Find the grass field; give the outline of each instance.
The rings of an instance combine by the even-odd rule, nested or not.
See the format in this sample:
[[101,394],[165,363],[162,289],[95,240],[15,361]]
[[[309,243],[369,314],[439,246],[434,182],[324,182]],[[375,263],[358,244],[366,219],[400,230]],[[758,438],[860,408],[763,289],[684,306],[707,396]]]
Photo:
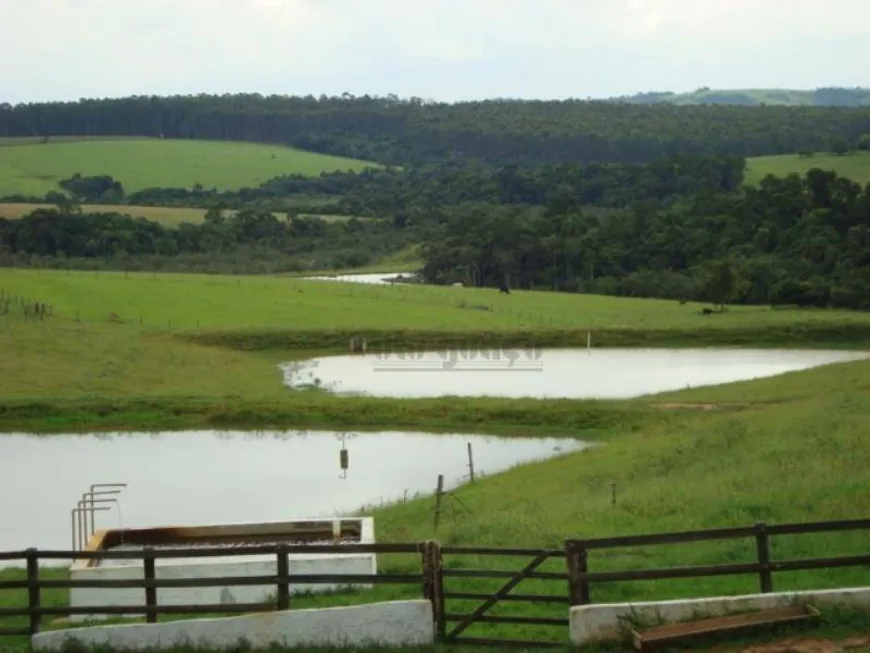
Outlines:
[[92,136],[88,137],[80,136],[52,136],[48,137],[38,136],[33,136],[29,137],[0,137],[0,147],[9,147],[26,145],[71,143],[84,142],[114,141],[129,140],[140,140],[142,137],[130,136]]
[[765,307],[734,307],[722,314],[699,316],[700,304],[678,305],[677,301],[544,292],[515,291],[507,297],[494,289],[458,288],[413,285],[369,286],[284,277],[104,272],[78,272],[14,269],[0,269],[0,290],[52,305],[59,316],[103,323],[112,312],[129,322],[162,328],[171,322],[173,329],[249,330],[259,328],[287,330],[419,329],[468,333],[525,329],[582,331],[584,344],[586,331],[600,332],[632,330],[642,332],[669,331],[691,340],[712,332],[773,329],[796,329],[803,326],[836,329],[870,329],[870,313],[830,310],[794,310]]
[[783,177],[791,173],[803,175],[812,168],[834,171],[840,176],[850,179],[863,185],[870,183],[870,152],[857,152],[842,156],[824,153],[817,153],[811,157],[801,157],[796,154],[748,158],[747,163],[746,184],[757,185],[767,174],[772,174],[778,177]]
[[[391,333],[408,345],[448,343],[476,335],[493,341],[528,338],[553,343],[584,341],[587,328],[596,342],[619,343],[630,337],[650,345],[719,343],[752,345],[869,346],[870,314],[741,307],[708,318],[677,302],[516,291],[506,298],[493,290],[416,287],[374,287],[287,278],[48,272],[0,269],[2,292],[52,304],[55,315],[44,322],[26,322],[14,311],[0,321],[0,430],[58,430],[251,426],[371,429],[410,426],[418,430],[468,430],[530,435],[553,434],[603,441],[604,446],[517,468],[456,490],[462,509],[447,511],[437,532],[433,532],[431,497],[362,512],[375,515],[379,541],[418,541],[435,537],[445,545],[560,547],[564,538],[865,517],[870,483],[866,425],[870,420],[870,362],[843,364],[742,383],[662,394],[629,401],[473,399],[391,400],[284,391],[274,365],[279,361],[344,350],[351,333]],[[755,558],[754,540],[640,548],[591,554],[592,571],[748,562]],[[593,586],[594,602],[756,592],[756,576],[604,584]],[[776,537],[772,544],[774,560],[868,553],[866,532]],[[776,590],[870,584],[870,567],[775,574]],[[299,600],[295,607],[419,597],[419,588],[393,587],[369,593]],[[546,640],[553,631],[531,626],[475,625],[467,634]],[[870,614],[825,614],[825,633],[854,632],[870,620]],[[496,607],[494,615],[564,616],[564,608],[516,603]],[[461,567],[518,569],[526,560],[494,561],[468,556],[451,562]],[[449,579],[449,591],[494,592],[499,580]],[[563,581],[525,581],[518,592],[565,595]],[[391,571],[414,571],[420,560],[382,555],[378,566]],[[448,611],[467,614],[477,604],[453,600]],[[109,323],[109,312],[116,312],[126,323]],[[562,571],[558,560],[543,571]],[[61,592],[48,600],[65,602]]]
[[222,141],[143,139],[77,140],[31,144],[18,142],[15,146],[0,147],[0,197],[15,194],[42,195],[51,190],[59,190],[57,182],[74,174],[91,175],[109,174],[122,183],[127,192],[153,187],[179,187],[190,188],[197,184],[224,190],[257,185],[273,177],[285,174],[301,174],[314,176],[326,171],[347,170],[360,170],[377,164],[301,151],[286,147]]
[[[206,210],[199,208],[177,207],[163,207],[120,205],[81,205],[82,212],[113,212],[130,215],[135,218],[142,217],[170,227],[175,226],[183,222],[197,224],[204,221]],[[55,205],[45,204],[13,203],[0,203],[0,218],[19,219],[35,210],[42,208],[55,208]],[[352,216],[340,215],[316,215],[326,221],[348,221]],[[276,211],[275,216],[282,220],[285,214]],[[298,214],[302,217],[307,214]],[[233,213],[228,210],[226,214]]]

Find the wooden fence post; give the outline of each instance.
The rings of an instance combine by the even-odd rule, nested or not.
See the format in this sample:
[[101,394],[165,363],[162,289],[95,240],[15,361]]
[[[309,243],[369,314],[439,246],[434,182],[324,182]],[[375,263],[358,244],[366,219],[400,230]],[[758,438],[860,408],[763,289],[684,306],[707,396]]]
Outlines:
[[146,612],[146,623],[157,623],[157,615],[156,611],[157,603],[157,592],[155,584],[156,576],[154,550],[149,547],[145,547],[143,553],[143,557],[145,588]]
[[29,547],[26,551],[27,581],[28,587],[29,633],[32,636],[40,632],[41,622],[41,601],[39,581],[39,561],[37,549]]
[[422,588],[423,598],[433,603],[433,614],[434,616],[435,583],[432,565],[431,541],[425,541],[420,543],[421,561],[423,579],[422,584]]
[[769,537],[765,523],[758,523],[755,525],[757,554],[758,563],[762,566],[759,572],[760,582],[760,588],[762,593],[770,593],[773,591],[772,576],[770,565],[770,546]]
[[440,543],[437,541],[432,541],[432,563],[434,571],[435,604],[436,626],[436,636],[439,641],[444,641],[446,634],[446,621],[445,616],[446,612],[445,603],[443,578],[443,555]]
[[437,641],[443,641],[446,629],[443,589],[443,563],[440,543],[436,541],[426,541],[421,544],[423,575],[423,595],[432,605]]
[[565,542],[564,546],[566,567],[568,575],[568,585],[570,605],[573,606],[580,605],[581,601],[580,596],[580,579],[579,556],[574,542],[569,540]]
[[444,479],[443,474],[439,474],[438,477],[435,496],[435,506],[433,530],[437,532],[441,513],[441,509],[443,495]]
[[581,575],[589,572],[589,552],[582,542],[575,541],[574,546],[576,550],[575,554],[577,557],[577,572],[579,580],[577,593],[577,597],[580,601],[579,605],[588,605],[592,602],[591,593],[589,589],[589,581]]
[[288,547],[285,545],[279,545],[277,552],[277,610],[281,611],[290,609],[289,564]]

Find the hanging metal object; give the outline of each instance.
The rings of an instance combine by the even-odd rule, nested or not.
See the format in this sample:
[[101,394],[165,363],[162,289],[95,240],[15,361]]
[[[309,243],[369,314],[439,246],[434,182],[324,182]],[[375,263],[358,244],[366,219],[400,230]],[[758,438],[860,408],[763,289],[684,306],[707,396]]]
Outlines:
[[349,453],[345,445],[346,440],[355,436],[351,435],[350,436],[346,433],[341,433],[338,437],[342,444],[342,447],[340,451],[339,461],[342,472],[341,476],[338,478],[347,479],[347,472],[349,468]]

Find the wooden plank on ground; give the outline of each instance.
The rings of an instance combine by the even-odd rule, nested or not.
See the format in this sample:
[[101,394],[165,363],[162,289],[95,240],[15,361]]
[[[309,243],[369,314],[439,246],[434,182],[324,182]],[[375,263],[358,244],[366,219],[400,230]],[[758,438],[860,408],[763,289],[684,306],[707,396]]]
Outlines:
[[807,605],[770,609],[732,616],[711,618],[665,625],[639,631],[632,631],[635,649],[644,653],[654,650],[659,646],[713,635],[743,633],[761,627],[794,623],[816,618],[820,615],[816,608]]

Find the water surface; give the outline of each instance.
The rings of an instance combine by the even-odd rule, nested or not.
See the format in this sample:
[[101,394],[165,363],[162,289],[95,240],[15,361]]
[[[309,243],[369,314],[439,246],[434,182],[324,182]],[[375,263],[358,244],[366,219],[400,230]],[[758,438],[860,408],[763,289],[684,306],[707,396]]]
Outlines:
[[285,385],[291,388],[314,384],[339,394],[362,394],[389,397],[488,396],[550,398],[622,399],[691,387],[707,386],[772,376],[828,364],[868,359],[870,353],[819,350],[719,349],[594,349],[577,349],[448,351],[412,353],[370,353],[366,355],[331,356],[283,366]]
[[412,278],[416,277],[416,273],[412,272],[392,272],[390,273],[342,274],[344,275],[326,276],[305,277],[306,280],[319,280],[357,283],[381,285],[395,283],[395,279],[400,276],[407,278]]
[[362,505],[400,500],[418,493],[434,493],[438,474],[444,474],[447,488],[456,486],[467,473],[467,443],[471,441],[476,474],[492,474],[522,463],[584,449],[588,444],[572,439],[504,438],[474,435],[391,432],[348,434],[343,443],[349,454],[349,469],[342,480],[339,457],[342,446],[339,433],[298,431],[261,433],[192,431],[177,433],[37,436],[20,434],[0,435],[0,552],[32,547],[70,550],[71,544],[71,510],[93,483],[128,483],[119,496],[119,506],[97,515],[97,527],[146,527],[268,521],[325,517],[354,511]]

